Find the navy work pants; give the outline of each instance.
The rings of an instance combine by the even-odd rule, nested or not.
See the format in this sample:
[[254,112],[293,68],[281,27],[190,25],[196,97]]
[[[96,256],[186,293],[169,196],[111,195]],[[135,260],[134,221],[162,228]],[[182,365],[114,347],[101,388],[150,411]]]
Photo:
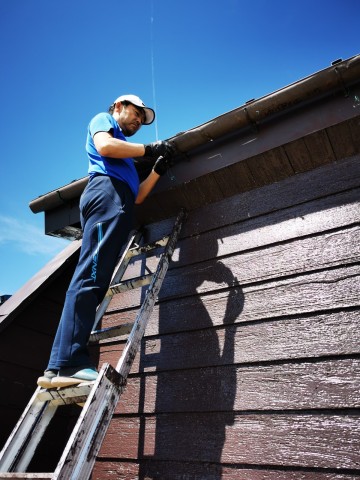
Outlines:
[[98,175],[91,178],[80,199],[81,223],[83,231],[83,237],[79,260],[68,289],[61,318],[52,349],[48,369],[58,369],[62,367],[91,367],[87,347],[88,339],[94,324],[97,306],[101,303],[109,286],[114,269],[122,248],[126,242],[132,227],[134,200],[134,196],[127,184],[108,176]]

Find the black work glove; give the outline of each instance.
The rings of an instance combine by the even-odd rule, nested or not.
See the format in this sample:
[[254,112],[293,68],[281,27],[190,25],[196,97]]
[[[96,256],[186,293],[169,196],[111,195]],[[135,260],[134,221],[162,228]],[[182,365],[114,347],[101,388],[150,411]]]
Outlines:
[[161,176],[164,175],[173,164],[172,160],[169,158],[165,158],[167,157],[160,156],[156,161],[154,165],[153,169],[157,174]]
[[145,152],[144,156],[149,157],[156,158],[156,159],[161,156],[166,157],[170,157],[174,155],[176,151],[175,147],[170,143],[167,141],[159,141],[148,144],[145,145]]

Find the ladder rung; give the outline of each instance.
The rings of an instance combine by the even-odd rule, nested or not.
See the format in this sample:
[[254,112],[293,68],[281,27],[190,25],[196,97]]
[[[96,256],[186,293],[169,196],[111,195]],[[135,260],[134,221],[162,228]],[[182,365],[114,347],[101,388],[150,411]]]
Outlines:
[[113,295],[116,293],[120,293],[133,289],[139,288],[150,284],[152,280],[153,276],[153,274],[149,274],[130,279],[128,280],[115,285],[112,285],[109,289],[107,293],[107,295]]
[[38,400],[45,402],[45,401],[49,401],[53,405],[60,405],[77,403],[81,403],[85,402],[93,386],[94,382],[90,383],[85,383],[70,387],[55,389],[41,390],[37,396]]
[[102,341],[129,334],[134,324],[134,322],[130,323],[125,324],[98,330],[91,333],[89,341],[89,344],[97,343]]
[[165,236],[161,239],[156,241],[140,247],[135,247],[128,250],[127,256],[131,258],[132,257],[146,253],[147,253],[158,248],[161,248],[166,246],[169,240],[169,236]]
[[[107,296],[111,296],[117,293],[121,293],[133,289],[139,288],[150,284],[153,278],[153,274],[148,274],[124,281],[110,286],[106,295]],[[140,247],[136,247],[131,249],[127,252],[126,257],[128,259],[132,257],[146,253],[157,248],[164,247],[166,246],[169,240],[169,236],[165,236],[159,240]]]
[[[142,287],[150,284],[153,277],[153,273],[148,275],[141,276],[122,282],[116,283],[117,279],[117,275],[114,277],[112,285],[109,288],[104,299],[104,303],[107,307],[110,297],[117,293],[121,293],[129,290]],[[122,260],[124,264],[128,265],[131,258],[142,254],[147,253],[158,248],[162,248],[167,246],[170,236],[168,235],[156,241],[143,246],[138,246],[127,249],[129,250],[124,255]],[[106,308],[106,307],[100,310],[101,315],[97,315],[97,317],[101,317],[104,313]],[[98,322],[96,320],[94,328]]]

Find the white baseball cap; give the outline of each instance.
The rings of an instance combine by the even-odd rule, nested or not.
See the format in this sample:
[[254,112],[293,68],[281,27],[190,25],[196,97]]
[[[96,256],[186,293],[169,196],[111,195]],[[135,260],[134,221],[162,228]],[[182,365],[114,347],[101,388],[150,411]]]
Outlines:
[[115,103],[126,101],[134,105],[143,109],[145,113],[145,121],[143,122],[145,125],[149,125],[154,121],[155,117],[155,112],[154,110],[150,108],[145,106],[144,102],[137,96],[135,95],[130,94],[126,95],[123,95],[117,98],[114,102]]

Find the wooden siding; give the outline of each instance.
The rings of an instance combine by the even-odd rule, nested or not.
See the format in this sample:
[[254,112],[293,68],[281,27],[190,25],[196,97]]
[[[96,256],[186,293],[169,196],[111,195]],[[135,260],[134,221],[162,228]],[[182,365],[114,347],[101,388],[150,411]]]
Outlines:
[[[350,480],[360,477],[360,396],[359,392],[360,366],[359,299],[360,259],[360,167],[358,156],[328,164],[324,156],[324,166],[254,190],[234,195],[191,212],[142,344],[131,373],[126,391],[120,401],[94,470],[93,479],[167,478],[228,479]],[[103,322],[105,327],[134,319],[143,292],[133,292],[114,296]],[[124,340],[101,345],[100,362],[116,363],[124,345]],[[148,240],[168,232],[172,220],[165,220],[149,226]],[[131,266],[127,275],[131,277],[144,272],[146,262],[139,260]],[[147,261],[147,268],[155,269],[156,257]]]

